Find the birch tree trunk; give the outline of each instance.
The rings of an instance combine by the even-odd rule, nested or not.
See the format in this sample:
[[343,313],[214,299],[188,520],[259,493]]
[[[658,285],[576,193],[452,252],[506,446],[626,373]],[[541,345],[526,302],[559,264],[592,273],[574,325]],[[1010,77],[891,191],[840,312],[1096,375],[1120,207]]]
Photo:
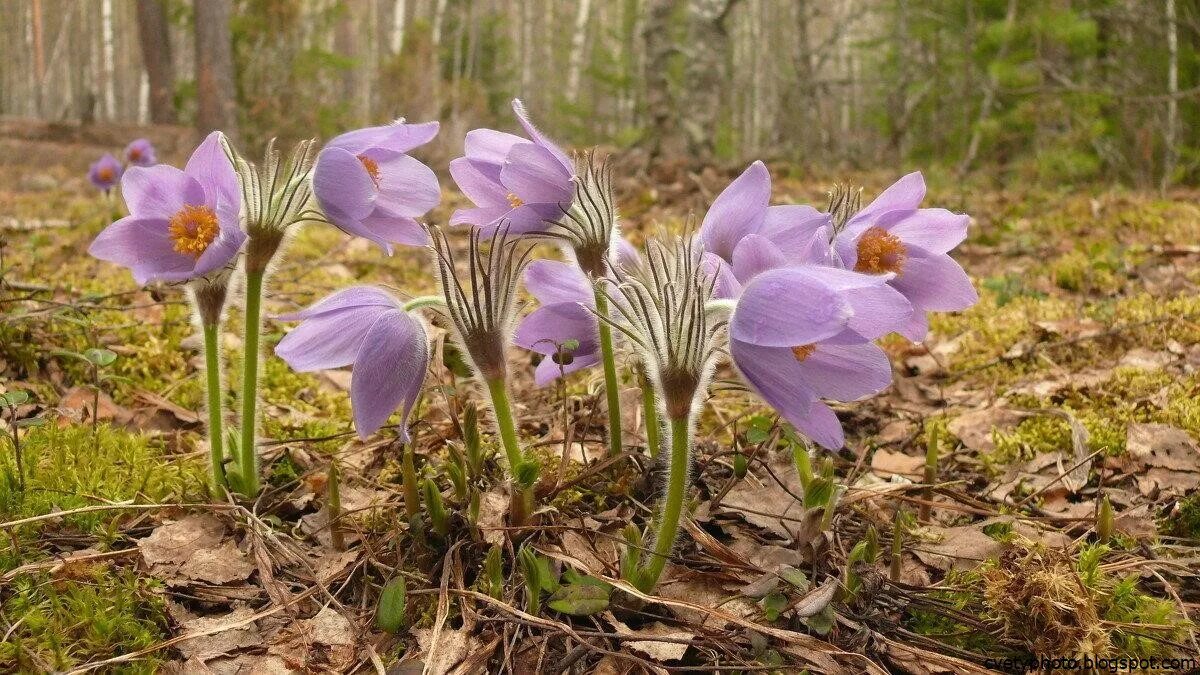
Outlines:
[[577,103],[583,62],[591,4],[591,0],[578,0],[579,3],[572,38],[571,51],[566,89],[566,97],[569,102]]
[[1179,68],[1177,16],[1175,0],[1165,0],[1168,60],[1167,85],[1168,89],[1166,129],[1164,135],[1165,156],[1160,188],[1164,193],[1173,180],[1178,156],[1178,94],[1179,90],[1178,75]]
[[169,28],[163,0],[137,0],[136,4],[138,33],[144,67],[149,89],[149,117],[151,122],[161,124],[174,124],[178,120],[174,102],[175,82],[175,73],[169,36]]
[[390,49],[392,54],[400,54],[403,48],[406,24],[407,4],[406,0],[395,0],[392,29],[390,40]]
[[114,50],[113,25],[113,13],[112,0],[102,0],[101,6],[102,42],[103,99],[106,119],[113,120],[116,112]]
[[642,35],[645,46],[646,60],[646,111],[649,118],[650,136],[646,141],[651,157],[681,155],[686,151],[687,141],[680,133],[677,102],[669,76],[672,56],[676,51],[672,38],[674,21],[681,4],[681,0],[648,0],[648,12]]
[[196,127],[201,134],[206,134],[214,130],[222,130],[232,141],[238,137],[236,92],[233,71],[232,40],[229,22],[232,10],[232,0],[194,0],[195,53],[197,94]]

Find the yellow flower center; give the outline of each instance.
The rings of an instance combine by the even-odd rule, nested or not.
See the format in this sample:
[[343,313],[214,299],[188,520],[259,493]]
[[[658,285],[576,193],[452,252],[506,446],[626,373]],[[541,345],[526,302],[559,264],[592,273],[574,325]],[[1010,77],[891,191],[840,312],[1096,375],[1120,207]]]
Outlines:
[[523,205],[524,201],[514,193],[511,192],[507,194],[507,198],[512,208],[517,208]]
[[358,155],[357,158],[362,164],[375,184],[376,188],[379,188],[380,178],[380,170],[377,162],[369,157],[362,155]]
[[115,179],[115,173],[113,169],[106,166],[107,167],[102,167],[97,170],[97,177],[100,182],[109,182]]
[[173,243],[174,250],[178,253],[198,259],[219,234],[219,225],[217,215],[211,208],[201,205],[185,205],[168,220],[168,231]]
[[857,245],[857,261],[855,267],[855,271],[873,274],[878,274],[890,272],[901,273],[905,257],[905,248],[899,238],[878,227],[870,227],[859,239]]
[[816,346],[815,344],[807,344],[805,345],[793,346],[791,350],[795,358],[798,362],[802,362],[814,353]]

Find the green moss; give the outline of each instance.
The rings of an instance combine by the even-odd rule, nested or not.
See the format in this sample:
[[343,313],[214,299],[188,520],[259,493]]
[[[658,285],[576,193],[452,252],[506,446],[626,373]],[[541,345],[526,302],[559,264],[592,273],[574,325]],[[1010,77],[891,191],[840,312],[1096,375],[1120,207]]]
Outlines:
[[[168,626],[165,603],[158,582],[141,578],[135,570],[113,570],[104,564],[69,572],[70,578],[56,577],[45,574],[18,577],[10,587],[0,590],[6,623],[13,627],[0,644],[0,670],[15,672],[65,671],[75,666],[133,652],[152,646],[166,638]],[[122,665],[117,672],[154,673],[161,668],[163,656],[153,654]]]
[[[6,520],[29,517],[101,504],[126,501],[147,502],[185,501],[204,489],[204,467],[195,461],[167,458],[162,441],[104,424],[99,425],[94,436],[90,425],[59,426],[52,422],[43,426],[29,429],[22,436],[21,445],[25,463],[25,489],[21,490],[17,479],[11,440],[0,441],[0,512]],[[100,511],[63,517],[48,521],[56,528],[64,527],[109,539],[113,522],[125,516],[119,511]],[[36,555],[31,547],[8,559],[6,567],[11,567],[24,556]],[[28,537],[42,528],[40,524],[24,527],[20,534]]]
[[1175,536],[1193,539],[1200,539],[1200,492],[1196,492],[1179,502],[1173,511],[1164,521],[1161,525],[1161,529]]

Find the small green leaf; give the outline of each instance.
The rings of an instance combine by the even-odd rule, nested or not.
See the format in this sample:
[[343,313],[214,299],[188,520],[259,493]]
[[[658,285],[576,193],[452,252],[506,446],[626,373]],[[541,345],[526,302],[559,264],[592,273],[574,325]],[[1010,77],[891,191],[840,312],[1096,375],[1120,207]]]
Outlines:
[[807,592],[810,586],[809,578],[801,571],[788,565],[784,565],[779,569],[778,574],[783,580],[795,587],[802,592]]
[[778,592],[772,592],[765,596],[759,603],[763,610],[765,619],[772,622],[776,621],[783,610],[787,608],[788,604],[788,600],[786,596]]
[[6,406],[14,406],[26,403],[30,399],[28,392],[21,390],[14,390],[7,393],[0,397],[0,402]]
[[89,348],[83,354],[84,358],[93,364],[99,367],[105,367],[112,364],[117,358],[117,354],[107,349],[97,348]]
[[467,360],[458,348],[454,345],[447,341],[444,346],[443,351],[443,365],[457,377],[468,378],[472,377],[472,370]]
[[560,586],[559,575],[553,570],[550,560],[543,556],[536,556],[536,560],[539,567],[538,577],[541,589],[547,593],[554,593],[559,590]]
[[376,618],[376,625],[383,631],[394,634],[400,630],[406,622],[406,604],[407,598],[405,579],[398,576],[389,581],[385,587],[380,597]]
[[805,489],[803,502],[806,509],[812,509],[827,505],[833,493],[834,483],[825,477],[812,477]]
[[548,601],[548,606],[558,612],[575,616],[587,616],[606,610],[609,604],[610,590],[601,586],[589,583],[563,585]]
[[820,635],[824,635],[831,631],[834,625],[836,619],[832,603],[825,606],[823,610],[812,616],[804,619],[804,623],[815,632]]
[[523,461],[514,468],[514,478],[516,483],[522,488],[528,488],[534,485],[537,481],[540,470],[540,462],[535,459]]

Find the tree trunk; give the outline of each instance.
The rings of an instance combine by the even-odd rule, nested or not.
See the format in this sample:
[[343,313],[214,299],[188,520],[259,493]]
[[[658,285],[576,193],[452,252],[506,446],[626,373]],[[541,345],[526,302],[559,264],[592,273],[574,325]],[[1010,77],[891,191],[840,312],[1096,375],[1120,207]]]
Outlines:
[[1166,0],[1165,6],[1167,37],[1168,61],[1167,83],[1168,89],[1166,129],[1164,135],[1164,163],[1160,189],[1165,193],[1174,177],[1178,153],[1177,143],[1178,121],[1179,64],[1177,18],[1176,5],[1175,0]]
[[138,31],[142,55],[149,88],[149,115],[151,122],[158,124],[174,124],[177,120],[174,98],[175,84],[175,74],[169,35],[169,28],[163,0],[137,0],[136,6]]
[[230,19],[232,11],[232,0],[195,0],[194,5],[197,99],[197,111],[196,122],[197,130],[203,135],[215,130],[222,130],[232,140],[237,138],[237,113],[236,92],[233,71],[232,38],[230,28]]
[[680,134],[677,102],[669,75],[671,68],[672,57],[677,51],[673,37],[675,18],[681,5],[681,0],[649,0],[648,16],[642,33],[646,55],[646,72],[645,107],[649,119],[651,136],[646,140],[651,157],[669,156],[678,157],[686,151],[686,139]]
[[103,0],[101,4],[102,50],[102,60],[104,107],[107,120],[113,120],[116,115],[115,66],[113,19],[113,11],[112,0]]
[[584,55],[591,4],[591,0],[578,0],[579,4],[573,33],[566,90],[566,99],[572,103],[576,103],[578,98]]

